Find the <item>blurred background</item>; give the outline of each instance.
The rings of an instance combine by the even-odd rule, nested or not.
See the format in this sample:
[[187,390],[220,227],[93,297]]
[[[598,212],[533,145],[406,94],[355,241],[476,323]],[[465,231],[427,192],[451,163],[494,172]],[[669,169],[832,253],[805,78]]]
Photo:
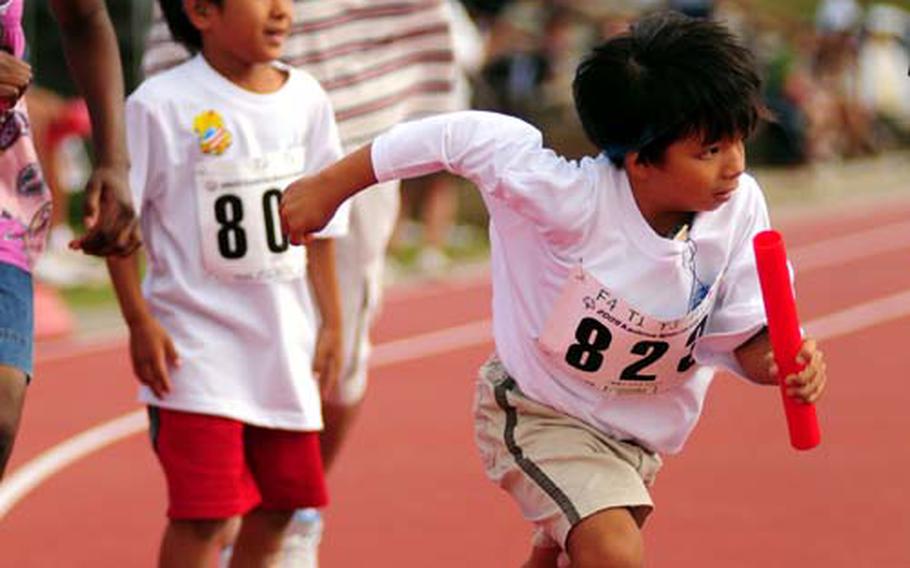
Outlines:
[[[455,51],[473,107],[517,115],[539,126],[552,147],[574,158],[595,152],[584,137],[572,107],[570,84],[577,61],[588,49],[647,11],[668,8],[725,21],[754,50],[764,74],[766,100],[778,120],[764,125],[749,143],[749,162],[774,204],[812,202],[898,188],[906,174],[910,144],[910,0],[871,1],[843,0],[450,0],[456,17]],[[85,141],[89,127],[84,107],[76,100],[47,0],[28,0],[25,19],[31,63],[36,72],[36,84],[28,96],[42,164],[55,196],[56,212],[49,250],[35,271],[44,291],[63,300],[39,312],[38,333],[43,337],[71,334],[85,315],[115,306],[102,262],[65,251],[72,233],[80,231],[79,204],[89,162]],[[405,200],[402,219],[392,245],[389,278],[442,277],[453,264],[482,260],[486,251],[485,213],[472,189],[452,179],[449,204],[434,215],[423,215],[421,200]],[[108,7],[118,34],[128,93],[141,81],[140,62],[154,0],[108,0]]]

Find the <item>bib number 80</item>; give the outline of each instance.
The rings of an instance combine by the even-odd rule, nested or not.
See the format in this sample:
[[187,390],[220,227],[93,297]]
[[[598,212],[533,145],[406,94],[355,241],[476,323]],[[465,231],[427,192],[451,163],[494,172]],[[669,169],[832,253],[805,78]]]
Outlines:
[[[244,257],[248,251],[247,234],[241,223],[244,218],[243,202],[238,195],[231,194],[225,194],[218,197],[214,202],[214,210],[215,218],[220,227],[217,232],[218,250],[223,257],[229,259],[238,259]],[[280,223],[276,221],[278,214],[278,206],[282,195],[280,190],[274,188],[263,192],[261,203],[265,224],[265,235],[268,248],[271,252],[278,254],[288,249],[289,242],[286,236],[280,231]]]

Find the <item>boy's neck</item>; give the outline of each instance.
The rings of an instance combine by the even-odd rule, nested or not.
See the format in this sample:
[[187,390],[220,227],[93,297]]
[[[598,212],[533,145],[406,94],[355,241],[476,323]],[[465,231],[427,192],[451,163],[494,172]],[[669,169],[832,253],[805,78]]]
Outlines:
[[640,213],[648,225],[653,229],[655,233],[663,237],[673,239],[685,225],[690,230],[695,215],[692,211],[673,211],[663,210],[657,207],[648,199],[645,191],[630,180],[633,199]]
[[250,63],[236,58],[222,52],[203,47],[202,54],[208,64],[220,74],[233,83],[244,89],[255,93],[266,94],[274,92],[280,89],[287,79],[287,74],[274,66],[273,62]]

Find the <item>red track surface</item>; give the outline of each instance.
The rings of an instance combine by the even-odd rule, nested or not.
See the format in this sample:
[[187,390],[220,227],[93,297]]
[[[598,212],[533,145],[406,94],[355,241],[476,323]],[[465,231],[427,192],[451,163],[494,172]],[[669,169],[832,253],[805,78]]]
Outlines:
[[[716,567],[837,568],[910,566],[910,481],[905,473],[910,464],[907,437],[910,428],[909,398],[903,350],[910,333],[910,316],[901,317],[825,341],[831,385],[819,409],[823,435],[822,447],[805,454],[790,450],[777,389],[761,389],[724,375],[715,380],[704,417],[683,454],[669,458],[654,490],[657,508],[645,530],[649,567]],[[377,368],[360,421],[330,478],[333,497],[322,552],[323,567],[516,567],[528,551],[529,530],[508,498],[485,480],[473,448],[470,410],[474,372],[491,348],[485,344]],[[0,521],[0,564],[19,567],[95,567],[152,566],[164,519],[164,482],[144,435],[134,435],[68,466],[31,492]],[[40,356],[10,474],[47,449],[91,427],[137,409],[127,357],[122,345],[50,361]],[[798,301],[804,322],[910,288],[910,238],[901,248],[798,274]],[[375,334],[379,343],[488,318],[489,291],[484,278],[475,283],[393,290]],[[903,201],[876,208],[789,220],[781,226],[791,251],[811,243],[910,220],[910,203]]]

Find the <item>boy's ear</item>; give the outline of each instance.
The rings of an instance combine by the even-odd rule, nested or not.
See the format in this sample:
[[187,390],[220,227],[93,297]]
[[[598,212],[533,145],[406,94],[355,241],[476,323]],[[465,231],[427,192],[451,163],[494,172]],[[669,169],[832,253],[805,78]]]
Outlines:
[[627,152],[624,158],[624,166],[630,178],[639,179],[643,179],[648,177],[650,170],[650,164],[639,162],[639,154],[637,151]]
[[213,8],[211,4],[208,0],[183,0],[183,8],[185,13],[193,26],[202,31],[206,30],[209,26]]

